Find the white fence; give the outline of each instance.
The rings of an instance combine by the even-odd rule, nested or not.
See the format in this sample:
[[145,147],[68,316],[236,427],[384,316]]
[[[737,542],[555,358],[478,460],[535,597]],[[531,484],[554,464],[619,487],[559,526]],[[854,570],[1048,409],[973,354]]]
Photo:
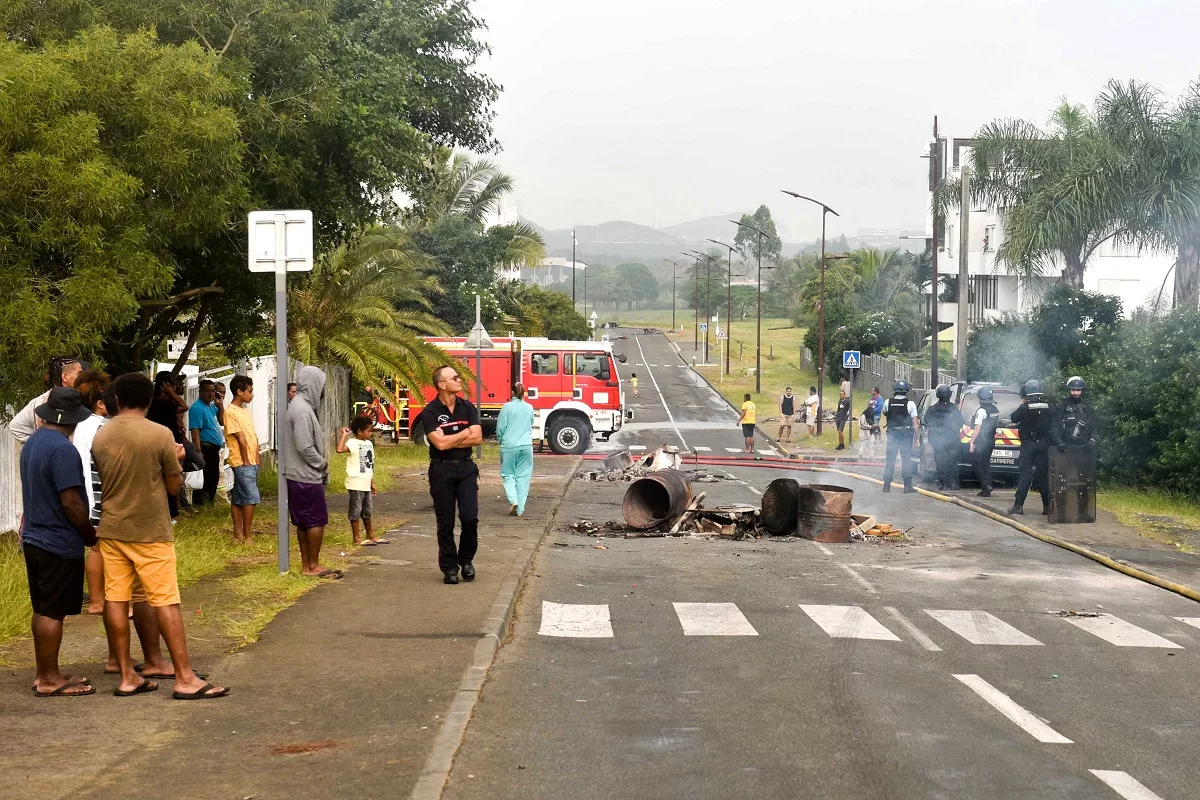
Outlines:
[[[246,359],[237,365],[229,365],[188,377],[187,398],[189,404],[196,399],[199,380],[205,378],[224,382],[227,386],[234,375],[243,374],[252,379],[255,389],[255,400],[250,406],[260,443],[260,452],[274,451],[276,441],[274,424],[276,365],[274,356]],[[0,532],[17,530],[21,514],[21,493],[19,477],[19,448],[6,425],[0,425]],[[348,424],[350,415],[349,374],[345,368],[326,366],[324,370],[328,378],[323,406],[317,411],[327,438],[327,452],[332,453],[340,428]],[[303,364],[289,359],[289,371],[293,377]]]

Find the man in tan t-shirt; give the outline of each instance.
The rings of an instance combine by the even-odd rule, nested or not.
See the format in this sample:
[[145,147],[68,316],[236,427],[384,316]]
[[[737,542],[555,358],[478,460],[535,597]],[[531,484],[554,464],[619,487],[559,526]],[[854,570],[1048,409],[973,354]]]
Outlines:
[[172,525],[167,499],[168,495],[177,495],[182,486],[181,451],[169,430],[144,418],[154,394],[154,384],[142,373],[131,373],[118,377],[111,386],[119,408],[119,414],[98,431],[92,445],[92,458],[101,478],[103,511],[98,536],[103,559],[105,586],[105,626],[122,675],[115,695],[122,697],[156,690],[158,683],[137,675],[130,656],[128,608],[135,578],[142,584],[175,668],[175,699],[204,699],[228,695],[229,689],[203,682],[190,667],[180,603]]
[[259,443],[254,424],[253,414],[247,406],[254,399],[254,388],[252,380],[247,376],[235,375],[229,384],[234,397],[232,403],[225,409],[223,422],[229,455],[228,459],[234,476],[233,484],[229,493],[234,540],[240,543],[251,543],[253,538],[253,519],[256,505],[261,501],[257,481],[259,465]]

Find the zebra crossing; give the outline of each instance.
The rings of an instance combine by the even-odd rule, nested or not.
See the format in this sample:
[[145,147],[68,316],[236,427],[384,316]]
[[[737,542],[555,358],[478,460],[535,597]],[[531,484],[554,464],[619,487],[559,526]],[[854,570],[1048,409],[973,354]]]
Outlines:
[[[802,616],[832,639],[851,639],[897,642],[912,641],[931,652],[941,651],[943,647],[927,632],[944,630],[968,644],[984,646],[1046,646],[1044,642],[987,611],[952,609],[921,609],[925,616],[942,627],[924,629],[894,607],[882,608],[891,618],[883,621],[861,606],[800,603],[796,607]],[[1072,644],[1071,629],[1077,629],[1110,646],[1183,650],[1183,646],[1157,633],[1110,614],[1093,616],[1049,617],[1046,630],[1062,632],[1051,644]],[[553,638],[613,638],[622,633],[619,623],[614,629],[609,604],[567,604],[543,601],[538,635]],[[760,636],[753,622],[734,602],[676,602],[671,604],[683,636]],[[1169,618],[1188,626],[1200,628],[1200,618],[1178,617]]]

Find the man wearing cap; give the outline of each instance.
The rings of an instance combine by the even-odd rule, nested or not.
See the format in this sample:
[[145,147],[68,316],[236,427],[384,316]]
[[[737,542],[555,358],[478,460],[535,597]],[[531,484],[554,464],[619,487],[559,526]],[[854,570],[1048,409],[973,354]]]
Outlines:
[[95,693],[88,681],[59,673],[58,659],[65,616],[81,614],[83,598],[84,546],[96,544],[96,532],[90,520],[89,504],[85,499],[82,461],[70,439],[77,424],[91,416],[91,411],[83,405],[78,391],[57,386],[49,391],[46,401],[33,409],[41,424],[26,440],[19,459],[24,513],[20,534],[33,613],[32,626],[37,674],[34,686],[37,697],[71,697]]

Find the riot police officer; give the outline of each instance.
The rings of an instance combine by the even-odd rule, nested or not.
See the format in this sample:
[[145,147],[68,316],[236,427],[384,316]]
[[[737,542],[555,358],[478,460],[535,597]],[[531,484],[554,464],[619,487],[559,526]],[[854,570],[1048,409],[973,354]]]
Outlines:
[[909,381],[900,380],[893,383],[894,394],[885,407],[884,415],[887,419],[887,436],[886,463],[883,479],[883,492],[890,492],[896,457],[898,453],[902,459],[901,466],[905,493],[915,492],[912,482],[916,469],[911,457],[915,445],[919,421],[915,403],[907,398],[910,388]]
[[937,402],[927,410],[923,423],[928,431],[929,441],[934,453],[939,489],[960,489],[958,471],[958,456],[963,419],[960,409],[949,401],[953,392],[947,384],[940,384],[935,391]]
[[977,394],[980,405],[973,418],[973,430],[969,447],[975,472],[981,487],[978,497],[991,497],[991,457],[995,442],[995,434],[999,421],[999,411],[994,402],[994,393],[990,387],[982,387]]
[[1055,447],[1048,460],[1049,482],[1051,486],[1050,522],[1094,522],[1096,518],[1095,476],[1096,468],[1095,429],[1095,416],[1091,407],[1083,401],[1085,383],[1081,377],[1073,376],[1066,382],[1067,398],[1052,414],[1051,439]]
[[1094,413],[1091,407],[1083,401],[1083,393],[1086,386],[1081,376],[1073,376],[1065,383],[1069,394],[1063,404],[1056,409],[1052,416],[1051,434],[1052,442],[1060,452],[1065,452],[1069,446],[1094,446]]
[[1021,391],[1023,402],[1012,414],[1012,421],[1017,426],[1021,442],[1018,462],[1019,478],[1013,507],[1009,510],[1009,514],[1022,514],[1024,503],[1031,485],[1035,485],[1042,496],[1042,514],[1049,513],[1049,489],[1047,467],[1047,455],[1050,442],[1051,414],[1049,405],[1045,398],[1041,380],[1028,380]]

